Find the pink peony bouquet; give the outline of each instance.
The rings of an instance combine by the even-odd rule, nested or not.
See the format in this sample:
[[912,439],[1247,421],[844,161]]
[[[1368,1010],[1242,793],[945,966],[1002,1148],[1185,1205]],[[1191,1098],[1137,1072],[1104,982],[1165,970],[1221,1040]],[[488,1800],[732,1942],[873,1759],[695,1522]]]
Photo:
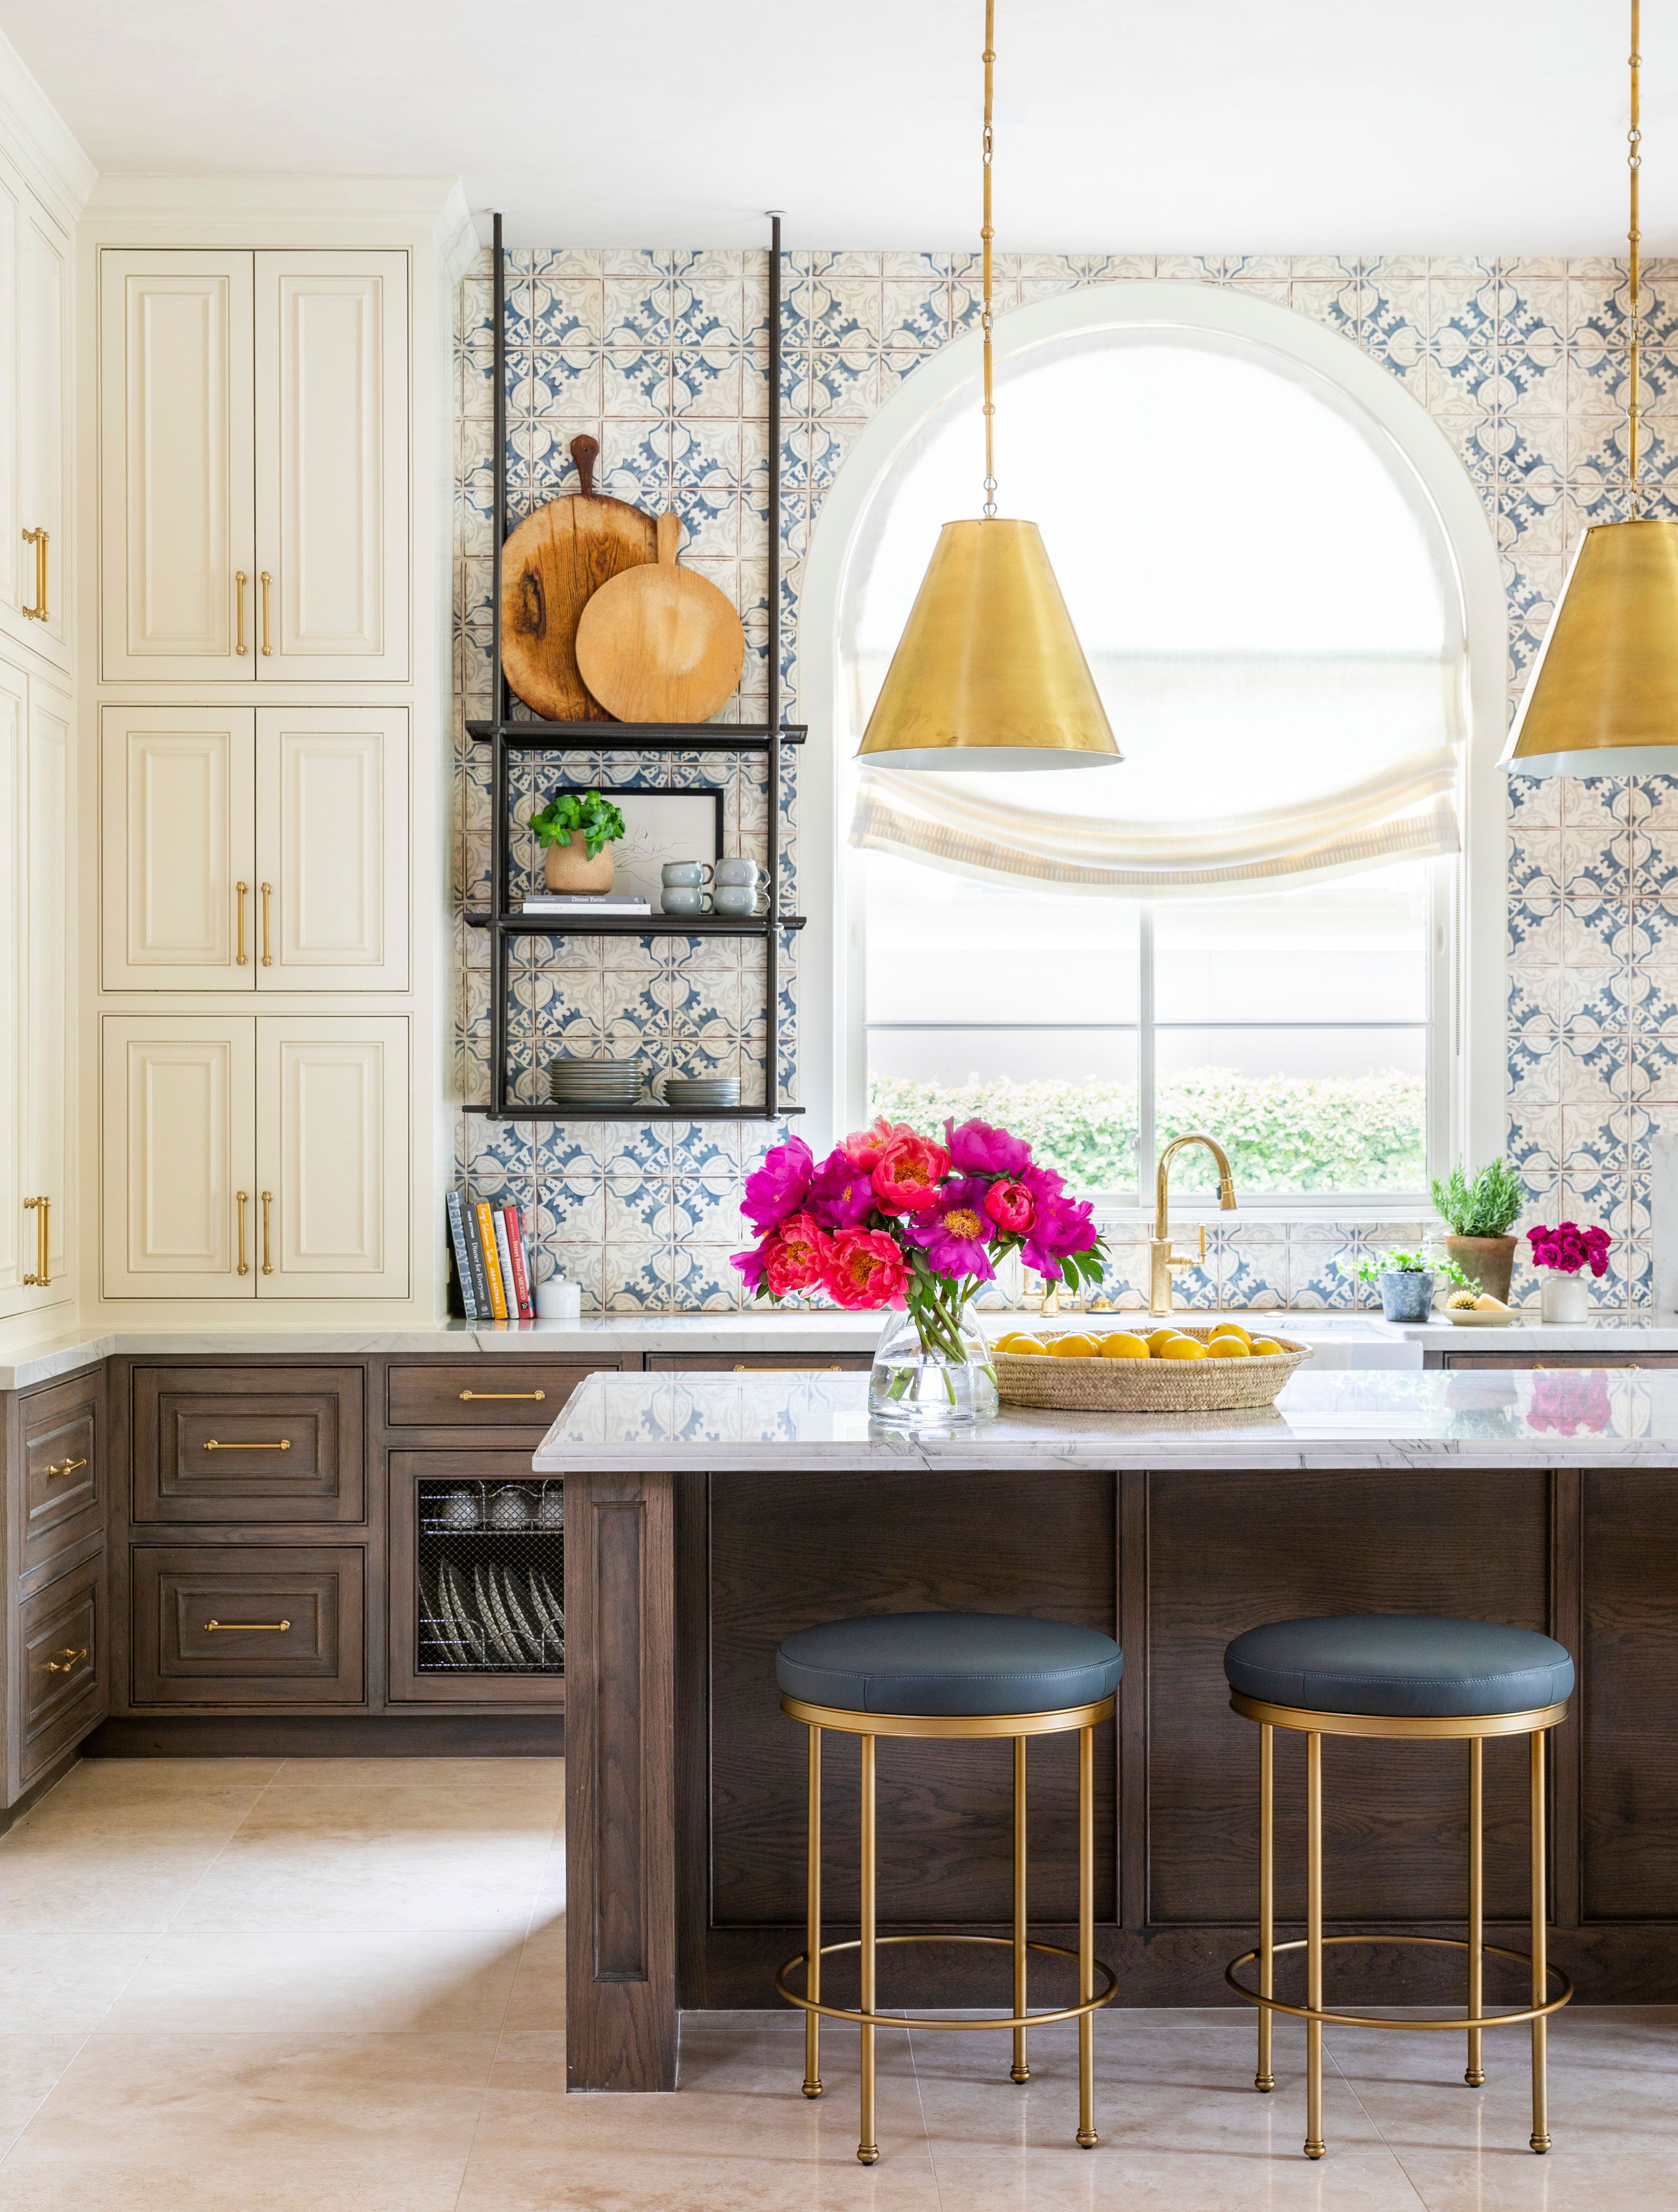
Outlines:
[[960,1357],[959,1323],[963,1308],[979,1286],[994,1277],[996,1260],[1016,1251],[1044,1279],[1074,1290],[1101,1282],[1106,1257],[1088,1202],[1069,1200],[1059,1173],[1033,1164],[1029,1143],[982,1121],[946,1122],[942,1143],[880,1116],[869,1129],[848,1135],[820,1164],[798,1136],[773,1149],[746,1182],[743,1212],[759,1242],[732,1261],[757,1295],[777,1302],[799,1293],[825,1291],[844,1308],[911,1310],[925,1343]]
[[1600,1226],[1582,1229],[1573,1222],[1563,1222],[1555,1227],[1536,1226],[1527,1232],[1534,1267],[1552,1268],[1573,1275],[1588,1264],[1594,1276],[1600,1279],[1607,1271],[1608,1255],[1612,1240],[1608,1231]]

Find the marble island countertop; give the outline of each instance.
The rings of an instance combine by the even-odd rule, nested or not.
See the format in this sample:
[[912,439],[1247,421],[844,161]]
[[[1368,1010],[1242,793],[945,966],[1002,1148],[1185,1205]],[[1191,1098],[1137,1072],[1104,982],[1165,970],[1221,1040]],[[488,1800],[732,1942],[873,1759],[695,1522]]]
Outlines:
[[1596,1370],[1420,1373],[1364,1369],[1297,1374],[1272,1410],[1230,1413],[1120,1416],[1005,1408],[997,1420],[941,1434],[913,1436],[871,1423],[863,1374],[593,1376],[581,1388],[544,1439],[532,1462],[538,1474],[612,1469],[865,1473],[898,1470],[1203,1468],[1251,1469],[1628,1465],[1678,1468],[1678,1374]]

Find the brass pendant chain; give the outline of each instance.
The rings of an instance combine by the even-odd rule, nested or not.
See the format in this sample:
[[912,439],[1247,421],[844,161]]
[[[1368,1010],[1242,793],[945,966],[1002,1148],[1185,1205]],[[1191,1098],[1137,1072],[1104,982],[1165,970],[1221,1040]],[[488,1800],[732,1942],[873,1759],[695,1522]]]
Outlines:
[[1632,50],[1630,56],[1630,125],[1628,137],[1629,202],[1629,331],[1628,434],[1631,520],[1639,520],[1640,365],[1640,230],[1639,227],[1640,122],[1640,0],[1631,0]]
[[994,435],[993,356],[992,177],[994,144],[993,118],[994,0],[986,0],[986,27],[984,63],[982,262],[982,306],[981,323],[983,349],[983,409],[986,460],[984,517],[990,520],[996,516]]

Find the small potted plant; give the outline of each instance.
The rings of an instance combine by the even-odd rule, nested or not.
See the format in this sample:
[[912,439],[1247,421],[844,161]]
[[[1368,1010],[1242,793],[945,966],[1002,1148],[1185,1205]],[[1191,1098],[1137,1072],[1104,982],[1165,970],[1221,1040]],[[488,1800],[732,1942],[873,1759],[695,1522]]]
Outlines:
[[549,892],[577,894],[604,893],[611,890],[615,860],[610,847],[626,834],[623,813],[599,790],[558,793],[531,817],[531,829],[544,848],[544,881]]
[[1428,1253],[1393,1250],[1360,1261],[1348,1271],[1355,1279],[1378,1287],[1383,1318],[1391,1322],[1423,1322],[1428,1319],[1438,1284],[1442,1280],[1461,1285],[1467,1282],[1462,1269],[1454,1262]]
[[1452,1232],[1445,1240],[1445,1253],[1463,1272],[1468,1285],[1506,1304],[1509,1301],[1511,1271],[1518,1240],[1510,1233],[1525,1198],[1520,1180],[1504,1160],[1495,1159],[1468,1176],[1460,1161],[1447,1176],[1432,1180],[1432,1203]]
[[1533,1266],[1543,1272],[1541,1310],[1543,1322],[1567,1325],[1583,1323],[1589,1319],[1590,1304],[1582,1273],[1587,1265],[1596,1279],[1605,1275],[1612,1238],[1600,1225],[1582,1229],[1574,1222],[1563,1222],[1554,1227],[1537,1226],[1527,1232]]

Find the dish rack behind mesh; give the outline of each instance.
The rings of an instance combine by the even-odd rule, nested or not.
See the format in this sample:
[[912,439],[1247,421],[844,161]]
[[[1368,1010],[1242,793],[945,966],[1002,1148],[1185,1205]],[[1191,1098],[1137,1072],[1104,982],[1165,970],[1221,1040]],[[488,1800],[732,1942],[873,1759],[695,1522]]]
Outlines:
[[417,1489],[417,1666],[419,1672],[562,1674],[564,1670],[563,1577],[563,1490],[560,1482],[495,1480],[423,1480]]

